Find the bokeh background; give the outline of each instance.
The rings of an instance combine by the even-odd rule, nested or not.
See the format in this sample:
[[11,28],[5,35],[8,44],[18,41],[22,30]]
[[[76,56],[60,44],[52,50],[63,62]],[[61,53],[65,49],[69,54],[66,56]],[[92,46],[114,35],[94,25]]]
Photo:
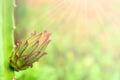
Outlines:
[[40,59],[39,62],[34,64],[33,68],[24,71],[16,72],[16,76],[17,80],[120,80],[120,0],[16,0],[15,16],[16,26],[17,27],[15,33],[15,40],[23,40],[31,34],[31,33],[35,31],[39,33],[40,32],[46,30],[52,34],[51,39],[52,40],[48,47],[47,47],[46,51],[48,55]]

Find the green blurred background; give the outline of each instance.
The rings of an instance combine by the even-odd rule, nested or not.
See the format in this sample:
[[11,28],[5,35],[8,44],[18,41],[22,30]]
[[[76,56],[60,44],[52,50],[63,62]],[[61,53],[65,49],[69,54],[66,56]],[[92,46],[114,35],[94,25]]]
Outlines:
[[16,0],[15,16],[16,26],[17,27],[15,33],[15,40],[23,40],[30,35],[33,31],[40,32],[46,30],[52,34],[51,39],[52,40],[48,47],[47,46],[46,52],[48,52],[48,55],[40,59],[39,62],[34,64],[33,68],[28,69],[28,70],[17,72],[16,73],[17,80],[120,80],[120,0]]

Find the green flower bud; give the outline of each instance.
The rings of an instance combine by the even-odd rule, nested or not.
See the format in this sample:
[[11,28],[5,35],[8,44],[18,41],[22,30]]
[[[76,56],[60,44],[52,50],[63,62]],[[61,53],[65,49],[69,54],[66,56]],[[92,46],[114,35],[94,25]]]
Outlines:
[[26,40],[24,41],[26,42],[18,41],[17,42],[16,47],[13,53],[10,58],[10,64],[12,68],[16,71],[24,70],[28,68],[28,67],[32,67],[33,63],[39,60],[42,56],[46,55],[46,52],[44,52],[45,48],[46,48],[50,41],[49,39],[50,35],[51,34],[46,31],[43,32],[39,34],[35,34],[37,33],[32,34],[31,37],[30,37]]

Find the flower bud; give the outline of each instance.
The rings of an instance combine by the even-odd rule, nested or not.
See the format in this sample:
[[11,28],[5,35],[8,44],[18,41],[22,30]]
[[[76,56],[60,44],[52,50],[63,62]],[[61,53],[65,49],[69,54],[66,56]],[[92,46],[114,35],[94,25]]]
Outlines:
[[44,52],[45,48],[46,48],[50,41],[49,39],[50,35],[51,34],[46,31],[43,32],[39,34],[35,34],[37,33],[32,34],[28,39],[23,42],[19,40],[18,40],[14,51],[10,58],[10,64],[12,68],[16,71],[24,70],[28,68],[28,67],[32,67],[33,63],[39,60],[42,56],[46,55],[46,52]]

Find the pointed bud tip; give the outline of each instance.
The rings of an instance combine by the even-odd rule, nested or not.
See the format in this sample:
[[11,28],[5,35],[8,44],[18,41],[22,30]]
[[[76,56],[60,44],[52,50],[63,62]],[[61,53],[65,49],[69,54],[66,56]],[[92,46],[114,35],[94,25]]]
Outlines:
[[31,36],[35,36],[36,34],[35,30],[32,34],[31,32]]
[[37,40],[36,42],[38,45],[39,41],[39,40]]
[[48,44],[52,41],[50,40],[48,40],[47,43]]
[[22,43],[19,39],[17,42],[17,46],[21,45]]
[[27,46],[29,44],[27,39],[25,43]]
[[47,52],[42,53],[45,55],[47,55]]

